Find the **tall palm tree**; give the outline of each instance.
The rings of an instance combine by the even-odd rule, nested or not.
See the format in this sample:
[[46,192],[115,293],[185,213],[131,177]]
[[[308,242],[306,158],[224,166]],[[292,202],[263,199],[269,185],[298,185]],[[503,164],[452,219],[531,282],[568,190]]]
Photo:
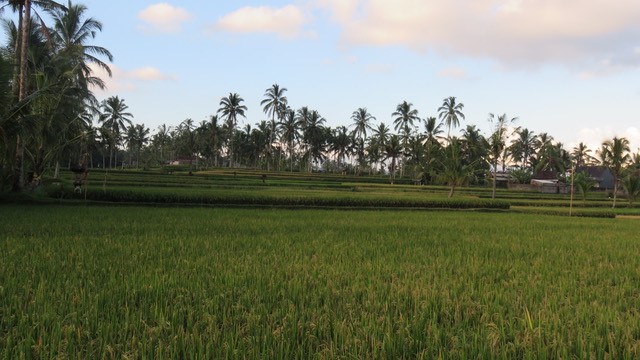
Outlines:
[[121,99],[117,96],[112,96],[103,101],[101,106],[102,112],[99,117],[99,122],[103,123],[110,131],[111,135],[110,154],[110,168],[112,168],[115,163],[114,155],[114,151],[117,145],[120,140],[122,131],[126,128],[127,125],[131,126],[133,115],[128,111],[128,107],[125,103],[124,99]]
[[475,173],[475,162],[468,163],[464,161],[462,151],[462,146],[459,139],[455,138],[451,138],[445,150],[440,162],[441,170],[438,177],[450,187],[449,198],[453,196],[455,189],[468,183],[473,177]]
[[[391,115],[395,117],[394,122],[394,126],[395,130],[401,133],[402,137],[402,143],[403,149],[407,149],[408,142],[411,135],[412,129],[415,121],[420,121],[420,118],[418,116],[418,110],[412,108],[414,105],[405,101],[397,105],[396,111]],[[404,166],[401,169],[401,176],[403,176]],[[403,161],[406,160],[403,155]]]
[[312,162],[317,161],[321,161],[325,158],[323,153],[326,139],[324,135],[325,129],[323,125],[326,121],[316,110],[312,110],[308,114],[307,122],[303,126],[303,138],[307,146],[307,152],[306,154],[308,161],[309,172],[312,172]]
[[492,198],[495,198],[496,190],[496,182],[498,162],[504,157],[504,151],[506,147],[506,140],[509,135],[508,131],[508,126],[518,120],[518,117],[510,118],[505,114],[496,116],[495,114],[491,113],[489,115],[489,121],[494,124],[494,130],[489,139],[489,153],[492,164],[493,170],[492,193]]
[[369,113],[366,107],[361,107],[356,110],[352,113],[351,118],[353,122],[349,127],[353,127],[352,136],[359,141],[355,143],[359,146],[356,150],[358,155],[358,163],[361,164],[364,162],[364,146],[366,142],[367,138],[367,131],[374,130],[370,122],[377,119]]
[[90,85],[95,86],[101,89],[105,88],[104,81],[98,77],[92,76],[92,70],[90,65],[95,65],[106,71],[109,76],[112,74],[110,68],[100,57],[104,57],[113,62],[113,56],[106,48],[99,46],[86,44],[88,41],[95,38],[97,33],[102,30],[102,23],[92,17],[86,18],[87,7],[81,4],[74,4],[69,0],[66,10],[58,8],[53,8],[48,10],[54,21],[54,29],[53,36],[57,49],[58,54],[66,57],[71,60],[77,69],[76,73],[80,80],[85,86]]
[[394,184],[397,163],[397,159],[402,156],[404,151],[400,141],[400,137],[394,134],[389,137],[388,141],[384,147],[385,159],[391,159],[390,172],[390,183]]
[[353,135],[358,138],[360,138],[364,141],[366,141],[367,135],[367,131],[374,130],[370,122],[377,119],[369,113],[366,107],[361,107],[354,111],[351,116],[351,120],[354,122],[349,126],[353,128]]
[[214,159],[213,162],[214,166],[218,166],[218,157],[220,145],[220,128],[218,122],[219,120],[217,115],[211,115],[209,119],[210,121],[209,125],[211,145]]
[[[0,50],[0,168],[4,168],[5,163],[10,164],[12,160],[9,155],[13,147],[12,141],[15,139],[16,133],[19,129],[14,122],[9,121],[10,117],[9,115],[11,104],[11,79],[12,75],[11,68],[12,66],[8,58]],[[4,186],[3,182],[4,178],[0,173],[0,191],[4,190]]]
[[384,161],[385,147],[391,134],[391,130],[385,123],[381,122],[377,127],[373,129],[373,135],[369,142],[369,152],[373,160],[377,160],[371,164],[372,169],[379,160],[382,166]]
[[429,117],[424,120],[425,131],[424,136],[424,145],[429,146],[439,144],[439,139],[441,139],[440,135],[443,131],[441,130],[442,122],[437,122],[437,119],[434,117]]
[[527,168],[530,158],[535,150],[535,134],[526,128],[520,128],[516,130],[517,137],[511,143],[509,149],[515,161],[520,161],[521,168]]
[[615,208],[616,204],[617,192],[623,169],[625,165],[630,159],[629,151],[630,151],[629,141],[625,138],[614,137],[614,138],[603,143],[603,155],[604,165],[608,167],[614,176],[614,180],[613,203],[612,207]]
[[189,159],[189,168],[191,172],[193,169],[193,162],[195,154],[196,145],[196,135],[194,131],[196,127],[194,122],[191,118],[187,118],[180,123],[177,128],[177,137],[179,148],[181,151],[182,155],[187,155]]
[[571,161],[569,153],[564,148],[562,143],[558,142],[554,144],[550,143],[543,147],[538,153],[538,161],[535,168],[536,171],[548,171],[555,172],[557,176],[559,176],[567,171],[571,166]]
[[452,97],[445,98],[441,107],[438,108],[439,114],[439,118],[444,121],[448,129],[447,137],[450,137],[450,131],[452,127],[459,127],[460,118],[464,120],[466,116],[461,112],[465,105],[462,103],[456,103],[456,97],[450,96]]
[[[284,116],[288,101],[286,96],[283,95],[287,90],[287,88],[281,87],[277,84],[273,84],[270,88],[266,89],[264,94],[265,98],[260,102],[266,115],[271,117],[269,142],[268,140],[268,155],[270,158],[271,152],[271,147],[273,143],[277,126],[276,117],[280,122]],[[269,170],[270,165],[267,161],[267,169]]]
[[300,136],[300,130],[302,126],[302,122],[296,115],[295,111],[289,108],[286,112],[283,120],[280,124],[280,128],[281,140],[287,144],[287,149],[289,153],[290,171],[293,171],[293,167],[295,144],[298,140]]
[[170,144],[170,128],[165,124],[161,124],[163,125],[158,126],[157,130],[152,139],[153,143],[160,153],[160,162],[163,167],[165,162],[164,152],[165,148]]
[[[43,8],[64,7],[52,0],[2,0],[15,11],[17,10],[19,14],[19,37],[16,42],[16,48],[20,51],[16,51],[18,63],[18,101],[21,102],[27,98],[28,94],[28,65],[29,61],[28,56],[29,42],[31,30],[31,18],[32,4]],[[15,191],[20,191],[24,184],[24,153],[25,147],[23,138],[17,133],[15,145],[16,150],[13,165],[14,180],[12,190]],[[40,19],[42,26],[39,28],[43,31],[49,30],[36,11],[35,13]],[[22,122],[22,117],[19,117],[18,123]]]
[[460,152],[462,160],[466,164],[475,164],[474,168],[488,170],[487,163],[483,160],[487,157],[487,151],[489,147],[487,141],[478,128],[474,125],[467,125],[465,129],[462,130],[462,135],[459,141]]
[[391,114],[394,118],[394,127],[396,131],[402,133],[406,140],[409,136],[413,125],[415,121],[419,121],[418,113],[418,109],[413,109],[413,104],[406,101],[404,101],[396,106],[396,111]]
[[581,142],[572,149],[571,155],[574,161],[576,168],[583,166],[586,164],[590,163],[593,158],[589,153],[591,152],[587,145]]
[[237,125],[237,121],[238,117],[245,117],[245,111],[247,111],[247,107],[243,105],[244,99],[240,97],[237,93],[230,93],[228,97],[223,97],[220,102],[218,111],[225,120],[230,131],[229,150],[229,166],[233,168],[233,135]]
[[351,152],[353,143],[353,135],[349,134],[348,129],[344,126],[340,126],[334,129],[333,128],[331,139],[329,146],[329,149],[335,153],[338,167],[340,168],[344,163],[345,157]]

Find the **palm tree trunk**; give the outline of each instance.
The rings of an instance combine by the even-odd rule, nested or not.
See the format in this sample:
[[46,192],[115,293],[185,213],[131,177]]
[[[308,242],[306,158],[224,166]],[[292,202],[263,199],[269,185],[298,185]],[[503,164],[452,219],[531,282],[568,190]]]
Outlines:
[[293,146],[292,142],[289,143],[290,161],[290,172],[293,172]]
[[614,179],[614,186],[613,203],[612,208],[615,208],[616,206],[617,193],[618,185],[618,180],[616,176]]
[[109,168],[112,169],[113,167],[114,148],[114,144],[112,143],[110,147],[109,164]]
[[452,185],[450,191],[448,195],[448,198],[451,198],[453,196],[455,188],[455,185]]
[[390,172],[390,179],[391,184],[394,184],[395,172],[396,162],[396,158],[394,157],[392,157],[392,160]]
[[[29,30],[31,7],[31,0],[24,0],[24,12],[22,15],[21,31],[20,47],[19,79],[18,79],[19,93],[19,101],[24,100],[27,96],[27,86],[26,82],[27,78],[27,64],[28,62],[27,55],[29,35]],[[23,188],[24,182],[24,145],[23,140],[20,135],[16,135],[16,150],[14,162],[14,179],[12,189],[14,191],[19,191]]]
[[496,187],[497,169],[497,161],[495,161],[493,165],[494,169],[493,175],[492,186],[492,199],[495,199],[496,191]]

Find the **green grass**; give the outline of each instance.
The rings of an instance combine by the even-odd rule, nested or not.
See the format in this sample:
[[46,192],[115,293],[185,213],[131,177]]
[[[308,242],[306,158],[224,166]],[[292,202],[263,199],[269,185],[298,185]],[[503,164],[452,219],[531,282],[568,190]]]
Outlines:
[[574,218],[508,213],[280,210],[3,205],[0,212],[0,358],[419,358],[638,358],[640,351],[640,244],[637,239],[638,220]]

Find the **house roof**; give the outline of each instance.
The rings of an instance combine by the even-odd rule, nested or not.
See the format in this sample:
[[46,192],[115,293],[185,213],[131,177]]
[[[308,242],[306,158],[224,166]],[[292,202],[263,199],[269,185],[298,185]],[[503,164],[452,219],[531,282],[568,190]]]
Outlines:
[[557,176],[556,172],[552,171],[541,171],[539,172],[538,172],[532,176],[532,179],[541,180],[557,180]]
[[585,173],[596,179],[603,179],[606,173],[610,173],[610,170],[605,166],[581,166],[576,169],[576,173],[584,172]]

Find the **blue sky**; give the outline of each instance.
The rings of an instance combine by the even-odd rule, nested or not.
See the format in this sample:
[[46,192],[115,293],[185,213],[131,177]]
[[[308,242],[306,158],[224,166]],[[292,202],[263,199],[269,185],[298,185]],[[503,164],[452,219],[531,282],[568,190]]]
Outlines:
[[188,117],[199,123],[218,110],[220,98],[232,92],[240,93],[249,109],[241,124],[254,124],[267,118],[259,105],[265,90],[275,83],[288,88],[287,96],[293,109],[305,106],[319,110],[330,126],[349,125],[352,111],[366,106],[378,122],[392,123],[391,115],[397,104],[405,100],[414,104],[422,118],[436,115],[444,97],[455,96],[465,105],[466,124],[475,124],[487,134],[491,128],[487,120],[489,112],[519,117],[517,124],[538,133],[547,132],[570,148],[581,140],[593,147],[614,136],[629,137],[634,152],[640,145],[640,2],[636,0],[305,0],[222,1],[184,0],[171,2],[116,0],[83,0],[90,14],[105,25],[95,42],[114,53],[113,78],[108,80],[109,90],[97,93],[100,99],[114,94],[124,98],[137,122],[154,129],[161,124],[176,125]]

